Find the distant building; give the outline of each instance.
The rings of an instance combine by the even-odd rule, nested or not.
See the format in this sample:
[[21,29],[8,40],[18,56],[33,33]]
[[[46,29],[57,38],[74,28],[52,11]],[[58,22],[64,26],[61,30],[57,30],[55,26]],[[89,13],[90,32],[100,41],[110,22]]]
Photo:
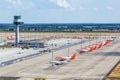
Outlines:
[[25,41],[20,41],[19,45],[20,43],[20,45],[32,47],[43,48],[49,46],[44,42],[39,42],[27,41],[23,42]]

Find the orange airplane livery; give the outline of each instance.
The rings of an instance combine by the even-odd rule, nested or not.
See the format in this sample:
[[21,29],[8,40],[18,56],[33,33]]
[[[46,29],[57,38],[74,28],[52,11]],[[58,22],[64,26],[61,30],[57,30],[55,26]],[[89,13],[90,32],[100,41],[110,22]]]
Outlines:
[[56,65],[60,65],[68,62],[72,60],[76,59],[77,55],[75,52],[71,57],[65,57],[59,56],[55,57],[55,61],[51,61],[50,63],[54,63]]

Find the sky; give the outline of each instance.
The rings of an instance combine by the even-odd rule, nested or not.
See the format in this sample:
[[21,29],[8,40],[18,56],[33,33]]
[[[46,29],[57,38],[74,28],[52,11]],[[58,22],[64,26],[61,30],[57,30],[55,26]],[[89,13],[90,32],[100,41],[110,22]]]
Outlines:
[[0,23],[12,23],[14,14],[15,15],[20,15],[22,16],[22,20],[26,23],[120,23],[120,0],[0,0]]

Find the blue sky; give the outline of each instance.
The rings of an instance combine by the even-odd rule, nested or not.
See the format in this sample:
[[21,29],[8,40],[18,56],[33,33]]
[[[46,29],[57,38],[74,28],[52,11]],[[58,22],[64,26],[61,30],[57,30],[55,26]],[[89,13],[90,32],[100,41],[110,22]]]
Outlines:
[[14,14],[15,15],[21,15],[24,22],[27,23],[119,23],[120,21],[120,8],[119,10],[120,4],[119,6],[120,0],[0,0],[0,23],[12,23]]

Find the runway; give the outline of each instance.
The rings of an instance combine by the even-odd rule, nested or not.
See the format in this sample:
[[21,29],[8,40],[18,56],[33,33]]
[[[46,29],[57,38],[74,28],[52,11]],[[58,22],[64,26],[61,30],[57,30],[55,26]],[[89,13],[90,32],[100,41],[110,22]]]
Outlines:
[[[13,64],[3,67],[0,68],[0,76],[17,77],[27,78],[31,78],[42,77],[47,79],[48,80],[73,80],[77,79],[88,80],[101,80],[106,77],[107,74],[114,66],[120,59],[120,53],[119,46],[120,48],[119,40],[120,42],[119,38],[118,40],[112,42],[107,46],[102,47],[102,48],[97,50],[90,53],[80,54],[77,55],[77,59],[66,64],[58,66],[51,67],[51,63],[50,65],[49,62],[51,59],[51,53],[50,53],[43,55],[37,57],[32,59],[27,60]],[[67,49],[64,49],[54,52],[54,57],[58,55],[65,56],[67,56]],[[76,45],[70,48],[70,54],[72,55],[75,51],[76,49],[80,48],[80,45]],[[85,43],[83,45],[87,44],[89,43]]]

